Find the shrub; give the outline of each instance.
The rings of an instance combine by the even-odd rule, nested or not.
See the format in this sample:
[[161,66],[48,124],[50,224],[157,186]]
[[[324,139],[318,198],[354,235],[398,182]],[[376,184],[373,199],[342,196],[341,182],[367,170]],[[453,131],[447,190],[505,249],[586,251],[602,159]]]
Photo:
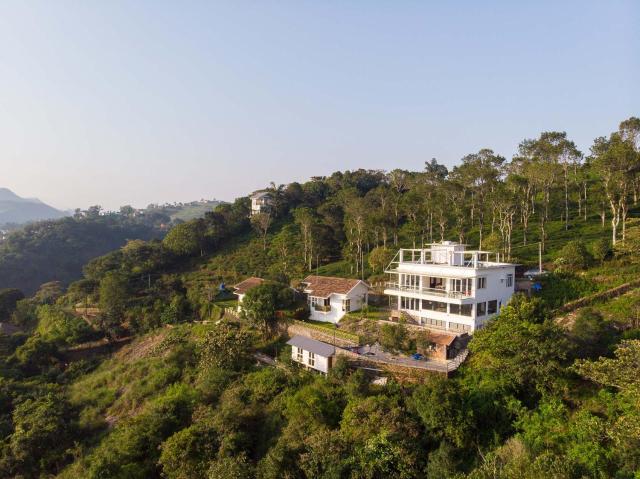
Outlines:
[[607,238],[602,237],[595,241],[592,246],[592,254],[594,259],[598,261],[602,264],[611,254],[612,250],[611,245],[611,241]]
[[400,324],[396,325],[386,324],[382,326],[380,333],[380,343],[385,350],[393,352],[407,349],[409,337],[407,329],[404,325]]
[[571,272],[584,269],[590,264],[592,258],[584,243],[580,240],[574,240],[566,244],[560,251],[555,261],[555,265],[559,271],[567,271]]

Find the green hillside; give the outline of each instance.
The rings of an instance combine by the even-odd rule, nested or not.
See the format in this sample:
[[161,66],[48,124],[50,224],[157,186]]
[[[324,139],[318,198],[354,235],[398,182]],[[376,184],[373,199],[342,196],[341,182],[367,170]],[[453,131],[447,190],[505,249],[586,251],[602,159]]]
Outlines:
[[[0,339],[0,477],[125,478],[505,478],[637,478],[640,470],[640,299],[640,187],[639,120],[631,118],[609,137],[597,139],[585,158],[562,133],[548,132],[523,142],[511,162],[486,149],[468,156],[450,171],[433,160],[421,171],[349,171],[273,188],[270,211],[252,215],[246,196],[172,228],[162,240],[133,241],[85,264],[82,278],[64,290],[54,283],[45,285],[25,300],[13,289],[2,294],[4,315],[24,332]],[[292,365],[284,329],[290,319],[305,317],[305,308],[289,289],[310,272],[381,281],[384,268],[399,247],[414,247],[443,240],[453,240],[496,252],[525,269],[537,267],[540,246],[546,275],[538,279],[541,290],[518,296],[470,340],[467,361],[450,377],[427,373],[410,377],[389,373],[386,385],[374,384],[364,372],[341,358],[327,377],[315,375]],[[390,353],[401,355],[429,342],[429,335],[412,334],[406,326],[379,323],[385,312],[373,308],[349,316]],[[269,279],[245,297],[246,315],[228,312],[235,303],[223,288],[251,275]]]

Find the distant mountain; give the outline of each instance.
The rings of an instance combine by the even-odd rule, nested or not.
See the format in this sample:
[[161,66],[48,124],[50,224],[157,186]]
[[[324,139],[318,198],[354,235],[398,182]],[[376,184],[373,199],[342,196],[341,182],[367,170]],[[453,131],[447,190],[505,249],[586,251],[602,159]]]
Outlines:
[[0,188],[0,225],[12,223],[15,224],[22,224],[33,221],[61,218],[68,215],[64,212],[56,209],[34,198],[21,198],[10,190],[6,188]]

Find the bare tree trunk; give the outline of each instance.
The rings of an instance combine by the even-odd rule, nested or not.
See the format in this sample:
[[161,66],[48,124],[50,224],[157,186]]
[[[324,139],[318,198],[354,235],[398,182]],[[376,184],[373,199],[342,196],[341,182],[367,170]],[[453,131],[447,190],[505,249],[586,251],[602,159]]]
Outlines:
[[587,196],[587,181],[583,182],[584,196],[584,220],[587,221],[588,198]]
[[626,202],[625,200],[621,208],[622,233],[622,241],[624,242],[626,238],[626,223],[628,212],[628,207]]
[[564,213],[565,219],[565,230],[568,230],[569,226],[569,222],[568,218],[569,214],[569,204],[568,183],[568,174],[565,168],[564,178],[565,200],[565,209]]

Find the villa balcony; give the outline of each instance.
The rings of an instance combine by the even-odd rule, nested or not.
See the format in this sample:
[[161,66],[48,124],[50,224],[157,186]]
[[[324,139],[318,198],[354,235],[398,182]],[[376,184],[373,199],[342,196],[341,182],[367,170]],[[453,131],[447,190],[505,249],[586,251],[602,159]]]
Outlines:
[[326,313],[331,311],[331,306],[329,305],[321,305],[317,304],[313,306],[314,310],[317,311]]
[[443,298],[460,299],[468,298],[472,297],[470,291],[449,291],[445,289],[425,288],[401,284],[396,282],[387,282],[385,286],[385,294],[404,292],[430,296],[435,296]]

